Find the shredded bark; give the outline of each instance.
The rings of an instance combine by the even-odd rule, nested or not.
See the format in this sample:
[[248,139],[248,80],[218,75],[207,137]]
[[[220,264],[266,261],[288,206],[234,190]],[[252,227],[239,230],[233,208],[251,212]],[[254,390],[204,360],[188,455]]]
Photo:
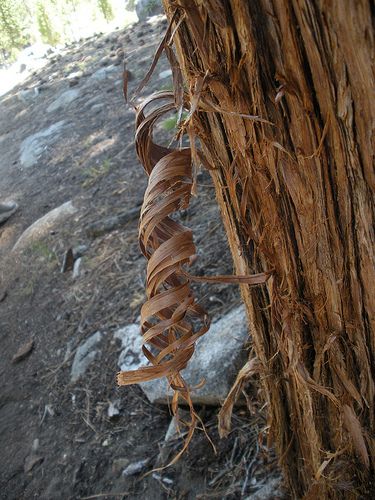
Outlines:
[[374,163],[375,77],[373,56],[375,52],[374,9],[370,0],[324,2],[285,0],[260,0],[256,2],[162,0],[170,21],[178,10],[184,17],[174,35],[176,51],[188,90],[198,91],[189,120],[189,135],[199,138],[206,161],[210,166],[238,274],[245,275],[275,271],[264,287],[241,286],[250,321],[256,355],[267,376],[261,377],[264,397],[268,404],[271,432],[278,446],[280,459],[294,498],[367,498],[372,482],[371,476],[375,461],[375,382],[375,293],[375,172]]

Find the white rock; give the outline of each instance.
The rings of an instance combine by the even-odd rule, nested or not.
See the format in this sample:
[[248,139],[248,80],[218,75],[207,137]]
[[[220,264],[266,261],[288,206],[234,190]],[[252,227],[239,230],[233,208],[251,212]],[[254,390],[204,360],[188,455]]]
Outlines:
[[127,476],[133,475],[139,472],[147,465],[150,460],[151,459],[147,458],[138,462],[130,464],[123,470],[122,475]]
[[48,107],[46,111],[49,113],[56,111],[61,108],[65,108],[71,103],[79,97],[79,90],[75,89],[71,90],[69,90],[65,92]]
[[102,340],[102,334],[98,331],[93,335],[86,340],[77,350],[74,359],[71,370],[71,383],[76,381],[82,376],[83,376],[91,362],[97,357],[98,351],[93,349],[94,346]]
[[109,405],[107,411],[108,417],[111,418],[115,417],[120,414],[120,410],[122,406],[121,402],[120,400],[116,400],[114,401],[109,403]]
[[74,265],[72,275],[73,279],[77,279],[80,275],[80,268],[84,258],[80,257],[74,262]]
[[20,162],[24,167],[28,168],[35,164],[42,153],[46,150],[48,146],[55,142],[59,137],[65,125],[65,119],[52,125],[48,128],[29,137],[22,142],[20,148]]
[[159,79],[164,79],[168,77],[172,76],[172,71],[169,69],[160,73],[159,74]]

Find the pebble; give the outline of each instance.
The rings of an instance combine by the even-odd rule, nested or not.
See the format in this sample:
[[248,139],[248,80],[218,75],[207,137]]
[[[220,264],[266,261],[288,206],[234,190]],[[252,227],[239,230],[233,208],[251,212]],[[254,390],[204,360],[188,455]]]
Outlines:
[[138,462],[130,464],[122,471],[122,475],[125,476],[130,476],[135,474],[139,472],[149,463],[150,459],[148,458]]
[[159,79],[164,79],[168,77],[172,76],[172,71],[169,69],[165,71],[159,73]]
[[75,279],[76,279],[80,276],[81,272],[81,265],[83,261],[83,257],[79,257],[74,263],[72,276],[74,280]]
[[27,343],[22,345],[12,359],[13,363],[17,363],[24,360],[25,359],[29,356],[34,348],[34,341],[31,341]]
[[43,462],[44,461],[44,457],[39,455],[30,455],[26,458],[24,466],[24,472],[27,473],[31,471],[35,466]]

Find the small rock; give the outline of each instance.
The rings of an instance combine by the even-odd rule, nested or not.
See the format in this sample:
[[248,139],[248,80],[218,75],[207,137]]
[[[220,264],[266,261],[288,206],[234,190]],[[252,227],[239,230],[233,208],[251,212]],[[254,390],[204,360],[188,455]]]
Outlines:
[[27,473],[31,471],[35,466],[43,462],[44,461],[44,457],[42,456],[34,455],[30,455],[26,458],[24,466],[24,472]]
[[89,365],[93,362],[97,355],[98,351],[92,349],[96,344],[100,342],[102,338],[102,334],[98,331],[93,335],[86,340],[77,350],[74,359],[71,370],[71,382],[77,381],[80,377],[84,375]]
[[124,51],[122,47],[121,47],[117,49],[116,52],[116,56],[120,58],[124,58]]
[[130,476],[135,474],[139,472],[149,463],[150,459],[148,458],[135,463],[130,464],[122,471],[122,475],[125,476]]
[[29,356],[34,348],[34,341],[31,341],[21,346],[17,353],[14,355],[12,359],[13,363],[17,363],[23,360]]
[[37,450],[39,447],[40,442],[38,438],[37,438],[33,440],[32,450],[33,452],[37,451]]
[[[181,423],[178,424],[178,429],[176,424],[177,420],[175,416],[173,416],[165,436],[164,441],[159,447],[159,453],[156,460],[155,466],[156,468],[161,467],[167,463],[168,457],[171,449],[169,445],[170,441],[176,440],[183,437],[187,434],[187,428]],[[178,413],[179,419],[190,424],[191,420],[190,412],[188,411],[179,409]]]
[[159,74],[159,79],[164,79],[168,77],[172,76],[172,72],[169,68],[169,70],[164,71],[160,73]]
[[167,477],[163,477],[160,475],[156,473],[153,473],[152,476],[155,480],[164,482],[165,484],[172,485],[174,481],[171,479]]
[[126,458],[118,458],[113,461],[112,468],[112,474],[116,476],[129,465],[129,460]]
[[80,275],[80,268],[84,258],[80,257],[74,262],[74,264],[72,276],[73,279],[77,279]]
[[77,78],[73,78],[75,79],[71,79],[69,82],[69,87],[71,87],[75,86],[79,84],[79,79]]
[[100,69],[91,75],[87,82],[88,86],[96,83],[97,84],[103,83],[105,81],[110,77],[118,74],[120,70],[116,67],[111,66],[109,67],[105,67]]
[[78,79],[78,80],[84,76],[84,74],[82,70],[81,70],[74,72],[70,74],[69,74],[67,78],[70,80]]
[[102,97],[101,95],[98,95],[90,99],[85,103],[85,107],[90,107],[94,104],[99,100],[103,98]]
[[114,401],[109,403],[109,404],[107,412],[109,418],[113,418],[119,415],[122,408],[122,404],[120,400],[116,400]]
[[91,108],[92,111],[97,114],[102,111],[105,105],[104,103],[100,103],[93,105]]
[[82,244],[77,246],[72,249],[74,259],[76,260],[80,257],[82,257],[87,249],[87,245]]

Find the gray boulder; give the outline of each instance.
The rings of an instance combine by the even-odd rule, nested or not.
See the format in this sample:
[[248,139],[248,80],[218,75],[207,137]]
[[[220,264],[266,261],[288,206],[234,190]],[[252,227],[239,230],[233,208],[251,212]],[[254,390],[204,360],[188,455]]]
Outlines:
[[[249,336],[245,309],[243,305],[233,310],[211,326],[210,330],[201,338],[197,341],[194,354],[190,360],[186,369],[181,372],[186,382],[191,386],[198,385],[205,377],[206,383],[199,389],[191,393],[192,401],[196,404],[219,405],[225,400],[239,371],[247,360],[246,342]],[[141,361],[143,357],[140,348],[142,339],[139,325],[128,325],[133,329],[124,331],[124,335],[115,334],[115,338],[121,338],[124,348],[120,355],[119,365],[122,370],[136,369],[140,366],[148,364],[147,360]],[[141,383],[140,386],[152,403],[166,404],[173,394],[173,390],[168,390],[168,383],[165,377],[148,382]]]
[[50,113],[56,111],[61,108],[65,108],[67,107],[75,100],[79,97],[79,90],[75,89],[71,90],[69,90],[65,92],[57,99],[47,108],[47,112]]
[[90,76],[87,82],[87,86],[95,84],[100,84],[104,82],[109,78],[113,77],[117,77],[122,71],[122,70],[115,66],[108,66],[110,67],[105,67],[98,70]]
[[20,250],[34,241],[40,239],[46,235],[57,222],[66,217],[72,216],[78,210],[73,205],[71,201],[70,201],[52,210],[36,221],[24,231],[17,241],[12,250],[15,251]]
[[65,125],[65,119],[52,125],[48,128],[29,137],[22,142],[20,148],[20,162],[24,167],[29,168],[37,162],[42,153],[46,150],[48,146],[54,143],[59,137]]

